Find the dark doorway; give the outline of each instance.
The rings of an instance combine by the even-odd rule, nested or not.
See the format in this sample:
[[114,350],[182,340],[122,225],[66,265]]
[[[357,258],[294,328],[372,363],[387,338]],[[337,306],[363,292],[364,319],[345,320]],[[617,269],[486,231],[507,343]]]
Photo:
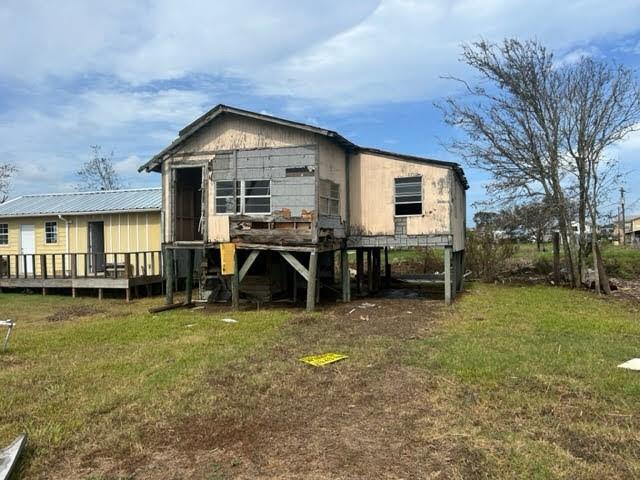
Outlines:
[[202,209],[202,167],[195,168],[177,168],[175,178],[176,178],[175,199],[175,241],[198,241],[203,239],[200,225]]
[[104,243],[104,221],[93,221],[88,223],[88,252],[92,255],[89,255],[89,270],[91,273],[104,272],[105,268]]

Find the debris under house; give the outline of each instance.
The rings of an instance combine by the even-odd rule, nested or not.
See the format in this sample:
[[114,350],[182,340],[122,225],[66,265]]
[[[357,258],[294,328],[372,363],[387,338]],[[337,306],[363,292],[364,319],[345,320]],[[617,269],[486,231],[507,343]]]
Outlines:
[[[360,147],[333,131],[222,105],[217,106],[182,130],[175,141],[139,169],[162,173],[164,233],[163,251],[166,281],[166,302],[173,305],[174,256],[186,251],[187,270],[195,273],[187,276],[187,302],[191,303],[193,284],[199,283],[198,296],[207,301],[230,301],[238,309],[241,297],[259,303],[285,297],[295,302],[303,296],[308,310],[313,310],[318,300],[321,284],[335,288],[334,263],[337,258],[339,291],[344,302],[350,300],[353,287],[357,293],[379,291],[391,275],[387,252],[389,248],[418,247],[440,247],[445,249],[444,282],[445,298],[448,303],[462,289],[466,222],[465,192],[469,185],[459,164]],[[356,253],[355,286],[350,279],[349,251]],[[195,251],[201,255],[200,265],[194,263]]]

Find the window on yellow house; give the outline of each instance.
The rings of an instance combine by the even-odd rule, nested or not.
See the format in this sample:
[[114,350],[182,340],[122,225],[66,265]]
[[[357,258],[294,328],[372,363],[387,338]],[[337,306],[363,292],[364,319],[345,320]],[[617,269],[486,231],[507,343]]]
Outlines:
[[57,222],[53,221],[54,222],[45,222],[45,244],[53,244],[57,243],[58,239],[58,235]]
[[8,245],[8,224],[6,223],[0,223],[0,245]]

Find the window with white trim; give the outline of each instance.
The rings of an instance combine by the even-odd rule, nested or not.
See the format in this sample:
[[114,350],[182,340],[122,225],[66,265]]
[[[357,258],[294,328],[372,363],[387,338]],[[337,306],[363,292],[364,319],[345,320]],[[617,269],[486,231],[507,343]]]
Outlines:
[[327,215],[340,215],[340,188],[338,184],[329,180],[321,179],[320,178],[319,189],[320,209],[319,207],[320,214]]
[[395,216],[418,215],[422,214],[422,176],[414,176],[412,177],[405,177],[395,178],[395,187],[394,191],[395,195]]
[[54,222],[45,222],[45,244],[53,244],[57,243],[58,239],[58,233],[57,222],[53,221]]
[[[245,180],[241,181],[217,181],[215,201],[216,207],[216,213],[225,214],[241,213],[244,214],[267,214],[271,213],[271,203],[270,180]],[[236,200],[234,209],[234,196]]]
[[8,239],[9,241],[8,232],[8,224],[6,223],[0,223],[0,245],[8,245]]

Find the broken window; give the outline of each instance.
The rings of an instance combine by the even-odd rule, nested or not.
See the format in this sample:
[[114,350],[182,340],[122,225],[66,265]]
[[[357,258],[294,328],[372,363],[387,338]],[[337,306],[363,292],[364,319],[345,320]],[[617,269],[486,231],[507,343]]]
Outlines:
[[[216,181],[216,213],[266,214],[271,213],[271,203],[270,180],[247,180],[243,181]],[[234,206],[234,196],[235,198],[235,209]]]
[[395,179],[395,215],[401,216],[404,215],[417,215],[422,214],[422,180],[421,176],[416,176],[412,177],[403,177]]
[[0,224],[0,245],[8,245],[8,225],[7,223],[4,223]]
[[45,222],[45,244],[53,244],[57,243],[58,233],[57,222],[54,221],[50,222]]
[[329,180],[321,179],[319,185],[319,194],[320,204],[319,208],[320,214],[327,215],[340,215],[340,188],[338,184]]

